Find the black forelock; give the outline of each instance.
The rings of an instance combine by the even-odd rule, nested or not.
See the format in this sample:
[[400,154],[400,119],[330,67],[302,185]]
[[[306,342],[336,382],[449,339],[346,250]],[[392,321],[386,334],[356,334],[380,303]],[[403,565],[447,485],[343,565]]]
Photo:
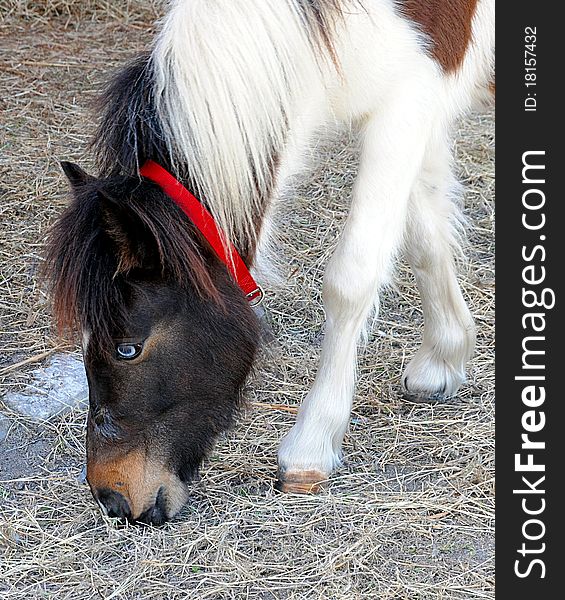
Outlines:
[[217,267],[217,260],[206,246],[184,214],[155,184],[136,178],[117,176],[106,179],[94,179],[74,191],[74,196],[70,204],[51,230],[48,238],[44,272],[50,284],[55,319],[61,331],[88,330],[94,334],[100,348],[106,347],[114,332],[121,327],[125,319],[128,296],[136,282],[154,281],[175,284],[207,298],[220,302],[210,274],[210,267]]

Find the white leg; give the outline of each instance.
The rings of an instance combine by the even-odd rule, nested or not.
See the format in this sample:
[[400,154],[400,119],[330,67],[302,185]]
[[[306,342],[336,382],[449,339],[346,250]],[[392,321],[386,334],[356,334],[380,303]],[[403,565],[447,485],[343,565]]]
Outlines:
[[279,490],[299,492],[316,491],[318,481],[325,480],[339,463],[343,438],[348,425],[355,382],[357,341],[368,314],[378,298],[379,288],[388,278],[404,233],[409,194],[414,180],[420,169],[428,133],[429,118],[425,119],[425,107],[413,98],[421,99],[420,91],[410,87],[394,97],[394,102],[377,116],[370,119],[365,129],[359,174],[355,186],[350,214],[336,250],[329,263],[324,277],[323,296],[327,319],[327,326],[322,348],[319,370],[312,388],[299,410],[296,424],[282,440],[278,454],[279,470]]
[[422,345],[406,369],[402,381],[406,395],[412,400],[437,400],[454,395],[465,378],[465,365],[474,351],[475,333],[473,320],[458,285],[453,257],[453,249],[457,244],[454,223],[457,209],[449,195],[454,182],[451,172],[451,159],[446,143],[436,143],[427,151],[423,169],[411,192],[406,244],[408,259],[415,275],[422,301],[425,325]]

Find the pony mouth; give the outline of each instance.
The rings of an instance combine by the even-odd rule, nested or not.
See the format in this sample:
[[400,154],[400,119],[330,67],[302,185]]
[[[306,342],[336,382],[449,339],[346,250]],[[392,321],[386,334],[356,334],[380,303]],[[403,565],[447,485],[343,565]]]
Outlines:
[[117,519],[123,523],[128,522],[135,525],[143,525],[162,526],[175,515],[169,512],[167,494],[164,486],[161,486],[158,491],[155,500],[151,506],[144,511],[139,516],[133,517],[129,503],[123,495],[118,492],[105,489],[98,492],[96,496],[96,500],[103,514],[108,517]]
[[187,504],[189,497],[189,485],[177,479],[174,484],[166,486],[162,485],[159,489],[152,505],[135,518],[129,517],[128,521],[133,524],[160,526],[173,519],[183,508]]
[[161,461],[151,460],[143,451],[134,451],[112,460],[98,461],[91,460],[87,465],[87,478],[92,494],[105,515],[134,524],[161,525],[175,516],[187,502],[189,497],[189,485],[181,480],[179,476],[163,465]]
[[132,523],[160,526],[162,525],[170,519],[167,508],[167,500],[164,487],[161,486],[157,494],[156,500],[152,507],[143,512],[137,519],[131,521]]

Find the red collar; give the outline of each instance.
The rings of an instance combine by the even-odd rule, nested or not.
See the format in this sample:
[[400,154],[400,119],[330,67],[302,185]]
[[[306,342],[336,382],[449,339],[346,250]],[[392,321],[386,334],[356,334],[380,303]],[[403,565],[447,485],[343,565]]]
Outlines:
[[225,240],[225,236],[210,213],[172,174],[155,162],[148,160],[140,170],[140,175],[152,181],[161,187],[164,192],[180,207],[206,239],[220,259],[225,264],[235,281],[239,286],[252,306],[260,303],[263,298],[263,290],[255,281],[241,257],[233,245]]

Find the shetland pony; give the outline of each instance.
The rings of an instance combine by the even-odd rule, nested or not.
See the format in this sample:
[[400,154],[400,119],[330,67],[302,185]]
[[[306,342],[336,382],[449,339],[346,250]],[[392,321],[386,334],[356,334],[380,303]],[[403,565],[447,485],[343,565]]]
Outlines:
[[[396,255],[404,251],[414,272],[423,303],[425,321],[422,345],[402,375],[403,392],[413,399],[442,399],[457,393],[476,342],[473,321],[457,283],[453,254],[458,238],[449,130],[454,119],[492,94],[494,69],[494,0],[177,0],[171,5],[151,50],[117,73],[102,99],[102,118],[94,144],[100,174],[94,178],[72,163],[62,164],[75,197],[52,231],[47,253],[55,316],[60,327],[81,330],[90,397],[87,437],[87,478],[95,498],[108,515],[159,525],[174,516],[187,500],[187,486],[218,434],[229,426],[255,355],[259,336],[257,320],[235,264],[253,268],[268,243],[269,216],[286,178],[301,168],[304,150],[329,123],[346,122],[358,133],[362,153],[348,219],[324,276],[323,295],[327,324],[317,376],[278,452],[278,489],[293,492],[314,492],[339,464],[342,442],[350,414],[355,381],[357,341],[370,310],[378,305],[379,289],[389,280]],[[191,218],[171,191],[174,187],[201,202]],[[147,165],[155,165],[174,181],[169,187],[147,175]],[[207,225],[197,225],[205,211],[212,213]],[[209,228],[215,230],[216,244],[210,241]]]

